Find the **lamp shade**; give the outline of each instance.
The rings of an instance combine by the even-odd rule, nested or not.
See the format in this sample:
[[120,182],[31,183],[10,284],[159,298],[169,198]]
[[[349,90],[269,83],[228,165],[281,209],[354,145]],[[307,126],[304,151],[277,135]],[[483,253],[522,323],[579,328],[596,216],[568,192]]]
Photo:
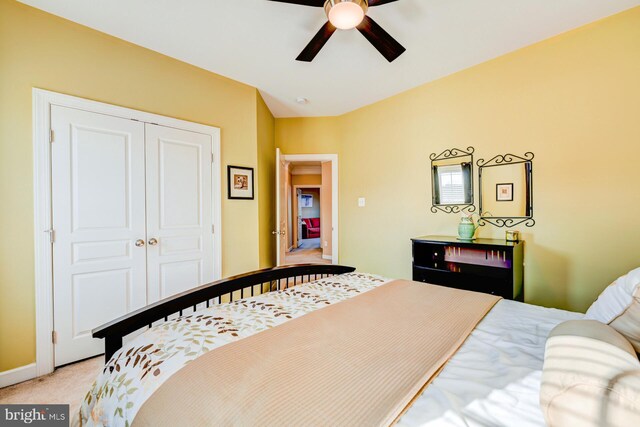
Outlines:
[[366,0],[328,0],[325,4],[325,11],[329,20],[336,28],[344,30],[352,29],[361,23],[368,8],[368,4]]

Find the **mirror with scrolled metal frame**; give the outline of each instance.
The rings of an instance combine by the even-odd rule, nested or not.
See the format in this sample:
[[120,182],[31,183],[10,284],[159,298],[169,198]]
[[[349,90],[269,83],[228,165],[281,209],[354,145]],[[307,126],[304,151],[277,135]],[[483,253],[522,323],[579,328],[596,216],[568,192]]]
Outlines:
[[448,149],[439,154],[434,153],[430,154],[431,164],[432,202],[431,212],[435,214],[439,211],[447,213],[474,212],[476,208],[474,204],[473,158],[474,148],[469,147],[465,150],[454,148]]
[[534,157],[534,153],[528,152],[521,156],[511,154],[497,155],[489,160],[480,159],[475,163],[478,167],[479,189],[479,207],[480,217],[478,221],[479,226],[489,224],[499,227],[513,227],[520,224],[530,227],[534,226],[533,211],[532,161]]

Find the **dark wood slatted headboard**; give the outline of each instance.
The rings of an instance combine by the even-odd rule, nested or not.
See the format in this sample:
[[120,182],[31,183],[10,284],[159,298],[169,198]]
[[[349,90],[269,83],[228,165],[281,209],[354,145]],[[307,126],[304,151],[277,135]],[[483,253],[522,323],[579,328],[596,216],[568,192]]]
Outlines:
[[316,279],[355,271],[354,267],[320,264],[301,264],[260,270],[231,277],[207,284],[162,300],[130,313],[94,329],[92,333],[94,338],[105,338],[105,363],[109,360],[117,350],[122,347],[123,337],[146,326],[150,327],[156,322],[167,321],[170,316],[177,314],[181,317],[183,310],[190,309],[196,310],[198,304],[205,304],[208,308],[210,304],[221,303],[223,299],[234,300],[234,293],[239,293],[241,298],[257,295],[264,293],[283,289]]

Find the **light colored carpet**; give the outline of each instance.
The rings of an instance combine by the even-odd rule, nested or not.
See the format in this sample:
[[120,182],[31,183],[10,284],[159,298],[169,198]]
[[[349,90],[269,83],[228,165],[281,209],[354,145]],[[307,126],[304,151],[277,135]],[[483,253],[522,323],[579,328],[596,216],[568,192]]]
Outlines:
[[300,239],[299,242],[298,248],[293,250],[292,252],[295,252],[300,250],[309,249],[321,248],[320,239],[321,238],[314,238],[310,239]]
[[57,369],[53,373],[25,382],[0,389],[0,403],[7,404],[70,404],[70,417],[72,421],[79,409],[81,401],[89,390],[103,365],[104,357],[99,356],[94,358],[76,363]]

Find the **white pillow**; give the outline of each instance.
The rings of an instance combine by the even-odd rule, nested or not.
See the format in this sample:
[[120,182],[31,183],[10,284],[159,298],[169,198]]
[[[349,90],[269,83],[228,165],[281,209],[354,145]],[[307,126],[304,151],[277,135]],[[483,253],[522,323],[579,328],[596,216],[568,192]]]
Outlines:
[[625,338],[611,327],[594,320],[577,320],[562,323],[552,330],[546,343],[540,393],[540,404],[548,427],[601,427],[605,426],[626,427],[640,426],[640,363],[633,348]]
[[637,352],[640,352],[640,318],[638,317],[640,313],[640,268],[638,268],[619,278],[605,289],[591,306],[588,310],[584,318],[588,320],[597,320],[605,324],[608,324],[621,333],[632,343]]

